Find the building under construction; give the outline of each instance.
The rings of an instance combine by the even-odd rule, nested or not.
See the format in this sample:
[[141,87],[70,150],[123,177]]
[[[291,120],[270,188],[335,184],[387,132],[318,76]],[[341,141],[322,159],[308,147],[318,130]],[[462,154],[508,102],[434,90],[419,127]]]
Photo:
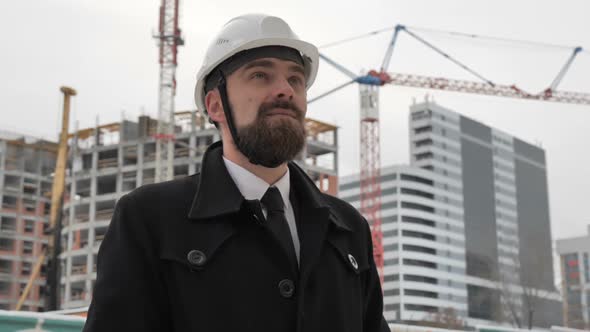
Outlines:
[[[61,265],[60,296],[62,309],[82,307],[89,305],[96,274],[96,259],[99,247],[109,224],[116,200],[124,194],[142,185],[155,182],[156,152],[156,140],[157,120],[141,115],[136,122],[128,120],[79,130],[70,135],[71,170],[66,179],[66,196],[63,210],[62,249],[60,257]],[[308,119],[306,123],[308,135],[307,146],[298,159],[298,164],[304,168],[322,191],[333,194],[337,193],[337,127],[322,122]],[[175,113],[174,178],[183,177],[196,172],[200,169],[202,155],[210,144],[220,139],[216,128],[203,118],[196,110]]]
[[[0,132],[0,298],[0,309],[7,310],[15,308],[21,294],[26,285],[34,265],[47,243],[44,234],[48,224],[48,218],[51,199],[52,174],[55,167],[57,151],[57,144],[52,142],[7,132]],[[42,272],[34,281],[31,290],[22,307],[23,310],[40,311],[44,310],[43,290],[45,286],[45,277]]]

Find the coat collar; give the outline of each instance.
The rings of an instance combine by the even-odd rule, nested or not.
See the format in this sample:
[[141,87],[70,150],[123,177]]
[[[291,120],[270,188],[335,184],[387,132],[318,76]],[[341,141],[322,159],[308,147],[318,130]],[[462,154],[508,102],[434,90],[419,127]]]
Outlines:
[[[239,212],[245,200],[243,196],[229,174],[222,158],[222,142],[218,141],[210,145],[203,156],[200,175],[197,189],[188,217],[192,219],[202,220]],[[350,227],[343,222],[341,217],[334,213],[324,196],[307,175],[295,162],[288,162],[290,176],[291,190],[296,190],[303,206],[318,209],[328,209],[330,213],[330,219],[340,228],[350,231]]]
[[197,190],[190,210],[188,216],[193,219],[206,219],[238,212],[244,202],[244,198],[230,176],[223,161],[222,156],[223,150],[221,140],[210,145],[207,149],[203,157]]

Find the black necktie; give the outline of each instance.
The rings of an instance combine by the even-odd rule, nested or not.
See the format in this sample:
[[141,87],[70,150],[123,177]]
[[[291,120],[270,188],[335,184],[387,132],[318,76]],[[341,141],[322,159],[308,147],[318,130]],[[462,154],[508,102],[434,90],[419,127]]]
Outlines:
[[283,247],[289,258],[291,264],[297,272],[298,265],[293,242],[284,209],[284,203],[279,190],[274,186],[268,188],[261,200],[261,202],[267,210],[267,227],[271,230]]

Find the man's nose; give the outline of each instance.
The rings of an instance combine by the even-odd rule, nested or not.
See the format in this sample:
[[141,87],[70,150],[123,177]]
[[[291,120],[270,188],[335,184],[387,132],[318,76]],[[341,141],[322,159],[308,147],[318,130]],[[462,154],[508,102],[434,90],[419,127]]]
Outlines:
[[288,79],[282,77],[277,80],[276,85],[275,96],[278,97],[276,98],[292,100],[294,94],[294,90],[290,83],[289,83]]

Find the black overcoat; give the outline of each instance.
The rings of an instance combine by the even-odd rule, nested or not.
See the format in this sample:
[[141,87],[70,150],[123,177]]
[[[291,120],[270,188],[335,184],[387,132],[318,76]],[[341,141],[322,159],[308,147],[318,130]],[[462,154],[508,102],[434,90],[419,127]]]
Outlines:
[[203,157],[201,173],[169,182],[142,186],[118,200],[112,220],[98,254],[98,274],[84,332],[142,331],[271,332],[376,332],[389,331],[382,314],[382,293],[372,254],[371,236],[367,222],[352,206],[336,198],[323,194],[295,163],[289,163],[291,186],[301,247],[299,269],[290,264],[286,253],[264,225],[264,217],[250,208],[229,175],[222,159],[222,147],[220,142],[211,145]]

